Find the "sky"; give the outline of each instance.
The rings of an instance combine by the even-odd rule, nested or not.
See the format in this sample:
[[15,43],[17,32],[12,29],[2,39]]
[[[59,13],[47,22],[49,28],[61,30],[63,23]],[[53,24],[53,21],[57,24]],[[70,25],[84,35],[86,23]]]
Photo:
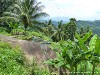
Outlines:
[[52,17],[62,17],[75,18],[79,20],[100,20],[100,0],[37,0],[39,1],[43,2],[42,3],[45,7],[45,9],[43,11],[49,14],[51,18]]

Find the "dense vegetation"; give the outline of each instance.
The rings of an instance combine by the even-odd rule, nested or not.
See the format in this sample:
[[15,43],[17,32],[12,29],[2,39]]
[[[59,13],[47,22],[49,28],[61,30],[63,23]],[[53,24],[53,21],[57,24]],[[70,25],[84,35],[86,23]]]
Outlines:
[[[79,74],[80,75],[82,71],[83,72],[85,73],[88,72],[92,72],[90,73],[85,74],[88,75],[99,75],[99,68],[97,68],[98,63],[99,65],[100,60],[99,56],[100,50],[99,52],[100,47],[99,49],[100,45],[99,47],[100,43],[100,39],[96,36],[98,35],[94,35],[89,42],[89,44],[84,44],[91,35],[91,31],[86,34],[85,35],[83,38],[80,38],[78,34],[76,33],[75,37],[76,35],[76,37],[74,41],[69,40],[65,41],[60,41],[57,43],[52,42],[51,47],[56,53],[57,54],[57,58],[53,59],[55,60],[51,59],[45,62],[46,63],[51,64],[49,65],[53,65],[57,68],[60,68],[62,71],[63,72],[59,71],[59,73],[60,75],[64,74],[66,75],[67,73],[68,72],[73,73],[71,75],[74,73],[76,75],[77,75],[77,71]],[[58,51],[56,50],[54,49],[58,49]]]
[[25,59],[22,52],[21,52],[19,47],[17,47],[13,48],[10,44],[0,41],[0,75],[6,75],[4,74],[9,75],[24,75],[28,73],[26,68],[25,67],[25,66],[24,63],[25,65],[24,61]]
[[49,75],[49,72],[46,70],[42,68],[38,68],[40,67],[36,64],[35,60],[33,60],[33,64],[30,65],[30,64],[26,58],[25,58],[24,54],[20,48],[19,46],[13,47],[8,43],[0,41],[0,75],[46,75],[44,74]]
[[[45,6],[41,5],[41,2],[36,2],[36,0],[9,0],[1,0],[0,3],[0,35],[13,36],[19,39],[29,40],[34,41],[42,42],[44,44],[49,44],[50,48],[55,51],[56,55],[57,55],[55,59],[51,59],[47,61],[43,62],[44,63],[49,65],[48,69],[39,68],[35,62],[35,59],[33,63],[34,64],[29,65],[19,47],[14,47],[4,42],[0,41],[0,74],[3,75],[47,75],[55,73],[61,75],[65,75],[69,73],[71,75],[99,75],[100,73],[100,65],[99,67],[100,61],[100,39],[97,34],[94,34],[87,24],[84,23],[80,21],[77,23],[76,19],[71,17],[70,22],[63,24],[63,21],[59,21],[55,26],[52,22],[52,20],[41,22],[40,23],[39,18],[48,16],[48,14],[42,11],[44,7]],[[86,28],[82,27],[78,29],[79,28],[77,28],[79,24],[84,24],[87,26]],[[91,24],[93,23],[88,23]],[[49,69],[49,73],[48,71]]]
[[[97,36],[100,36],[100,32],[99,34],[100,28],[100,20],[90,21],[78,20],[77,23],[77,28],[81,29],[79,28],[83,27],[85,29],[88,25],[90,29],[94,31],[92,32],[99,35]],[[55,21],[55,18],[52,22],[52,24],[57,25],[57,21]],[[69,20],[65,19],[67,20],[62,22],[65,23],[69,21]],[[44,20],[41,21],[44,22]],[[58,16],[58,18],[59,18],[59,17]],[[62,18],[63,20],[63,17]],[[59,20],[58,19],[58,21],[59,21]]]
[[90,21],[84,21],[81,20],[77,21],[77,22],[79,29],[80,27],[84,27],[85,28],[87,26],[91,27],[89,28],[92,29],[94,33],[98,34],[98,36],[100,36],[100,32],[99,34],[100,28],[100,20]]

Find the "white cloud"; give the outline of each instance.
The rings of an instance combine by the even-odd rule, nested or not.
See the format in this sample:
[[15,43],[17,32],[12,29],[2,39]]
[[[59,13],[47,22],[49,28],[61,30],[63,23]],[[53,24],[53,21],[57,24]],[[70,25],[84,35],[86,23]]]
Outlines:
[[70,17],[75,17],[77,19],[82,19],[89,20],[90,19],[91,20],[100,19],[100,17],[99,19],[100,13],[97,12],[100,12],[100,0],[40,0],[38,1],[43,1],[41,2],[45,5],[46,9],[44,11],[48,13],[51,17],[61,16]]

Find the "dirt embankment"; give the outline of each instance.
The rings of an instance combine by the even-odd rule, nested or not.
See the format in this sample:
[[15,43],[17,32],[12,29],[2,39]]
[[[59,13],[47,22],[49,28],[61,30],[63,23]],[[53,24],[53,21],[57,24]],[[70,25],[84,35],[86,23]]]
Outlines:
[[[11,43],[12,46],[16,46],[17,45],[21,47],[23,52],[24,52],[26,57],[30,60],[34,59],[32,58],[35,57],[38,62],[41,62],[46,60],[47,59],[56,57],[55,56],[54,50],[53,52],[49,47],[48,47],[37,42],[28,41],[24,40],[20,40],[12,37],[13,36],[6,36],[0,35],[0,40],[1,40],[5,42]],[[45,53],[45,51],[46,51],[46,52]]]

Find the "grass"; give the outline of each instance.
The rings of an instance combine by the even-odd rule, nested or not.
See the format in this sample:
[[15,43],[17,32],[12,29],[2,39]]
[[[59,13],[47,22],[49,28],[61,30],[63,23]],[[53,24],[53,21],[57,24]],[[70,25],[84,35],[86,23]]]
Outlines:
[[6,30],[8,29],[1,27],[0,28],[0,35],[11,36],[11,34],[9,34]]
[[31,64],[28,62],[24,55],[19,46],[13,47],[8,43],[0,41],[0,75],[49,75],[49,71],[46,69],[39,66],[38,65],[34,59],[32,64]]
[[0,75],[27,75],[28,73],[27,69],[25,68],[24,59],[25,59],[22,52],[21,51],[19,47],[12,47],[10,44],[0,41]]

